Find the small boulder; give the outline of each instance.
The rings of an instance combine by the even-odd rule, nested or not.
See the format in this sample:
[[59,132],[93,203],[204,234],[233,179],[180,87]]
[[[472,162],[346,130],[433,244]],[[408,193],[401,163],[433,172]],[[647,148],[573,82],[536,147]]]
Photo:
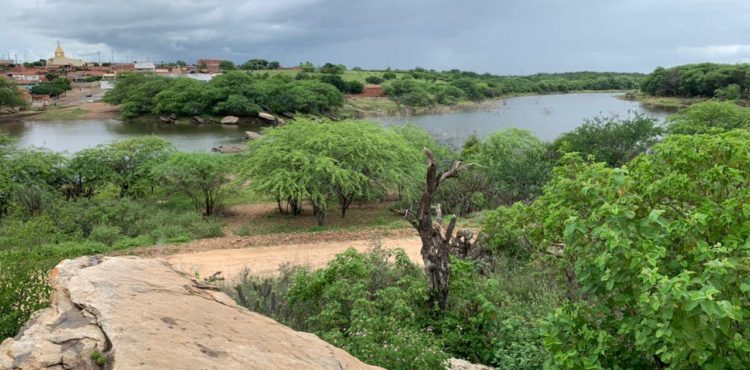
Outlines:
[[262,135],[256,132],[250,131],[245,131],[246,136],[248,140],[253,140],[262,137]]
[[192,117],[192,123],[196,125],[201,125],[206,123],[206,120],[201,117],[197,116],[193,116],[195,117]]
[[261,112],[257,114],[260,118],[270,122],[276,122],[276,117],[269,113],[263,112]]
[[237,124],[239,120],[239,117],[233,116],[226,116],[222,118],[221,123],[222,124]]

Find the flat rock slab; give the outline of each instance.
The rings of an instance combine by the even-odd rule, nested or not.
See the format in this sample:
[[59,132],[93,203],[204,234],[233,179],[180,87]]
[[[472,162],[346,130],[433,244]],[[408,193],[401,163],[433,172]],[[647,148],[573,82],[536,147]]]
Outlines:
[[380,369],[361,362],[344,351],[329,344],[312,334],[295,331],[271,319],[238,306],[226,295],[176,270],[164,260],[132,257],[84,257],[62,261],[51,274],[50,279],[54,292],[52,306],[35,314],[19,335],[0,344],[0,369],[100,369],[93,362],[91,352],[99,352],[106,360],[109,369]]

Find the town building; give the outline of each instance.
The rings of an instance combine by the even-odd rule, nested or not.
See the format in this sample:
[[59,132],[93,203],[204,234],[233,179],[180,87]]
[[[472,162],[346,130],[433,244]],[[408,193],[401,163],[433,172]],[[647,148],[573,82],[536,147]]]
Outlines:
[[198,59],[196,66],[197,72],[202,73],[215,74],[220,72],[220,66],[221,60],[217,59]]
[[137,72],[145,72],[154,73],[156,69],[155,64],[151,62],[136,62],[134,65],[134,70]]
[[54,57],[47,60],[47,65],[59,66],[63,66],[82,67],[86,65],[85,61],[78,59],[70,58],[66,57],[64,51],[61,47],[59,41],[54,53]]

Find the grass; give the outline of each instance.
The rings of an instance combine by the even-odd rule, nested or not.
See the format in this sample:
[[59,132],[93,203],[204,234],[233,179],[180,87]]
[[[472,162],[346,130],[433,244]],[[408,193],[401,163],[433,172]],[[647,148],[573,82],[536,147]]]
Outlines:
[[48,107],[43,113],[35,117],[35,119],[46,120],[75,120],[82,119],[88,112],[87,110],[77,107],[64,108],[62,107]]

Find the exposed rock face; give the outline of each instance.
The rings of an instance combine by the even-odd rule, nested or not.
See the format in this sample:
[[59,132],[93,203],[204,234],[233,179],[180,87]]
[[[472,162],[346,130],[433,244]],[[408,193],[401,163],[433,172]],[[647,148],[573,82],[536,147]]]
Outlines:
[[449,369],[452,370],[493,370],[493,368],[484,365],[471,363],[465,360],[452,358],[448,361]]
[[163,260],[128,257],[84,257],[61,262],[51,274],[50,281],[54,290],[52,307],[36,313],[19,335],[0,344],[0,369],[101,369],[93,358],[106,361],[104,368],[117,369],[379,369],[361,362],[342,350],[330,345],[312,334],[297,332],[270,319],[237,306],[228,296],[177,271]]

